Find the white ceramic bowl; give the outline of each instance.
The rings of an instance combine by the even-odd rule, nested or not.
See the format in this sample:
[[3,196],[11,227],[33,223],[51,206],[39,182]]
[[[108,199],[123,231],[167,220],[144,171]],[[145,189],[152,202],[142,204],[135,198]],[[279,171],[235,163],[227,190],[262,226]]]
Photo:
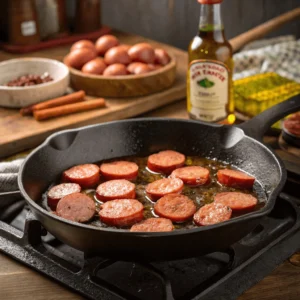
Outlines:
[[[24,107],[30,105],[50,99],[61,96],[65,93],[69,83],[69,71],[67,66],[56,60],[41,58],[31,58],[26,58],[13,59],[1,62],[0,64],[0,106],[16,108]],[[17,78],[23,75],[31,74],[38,75],[43,75],[46,71],[54,80],[49,82],[33,86],[19,87],[11,87],[5,86],[8,82]]]

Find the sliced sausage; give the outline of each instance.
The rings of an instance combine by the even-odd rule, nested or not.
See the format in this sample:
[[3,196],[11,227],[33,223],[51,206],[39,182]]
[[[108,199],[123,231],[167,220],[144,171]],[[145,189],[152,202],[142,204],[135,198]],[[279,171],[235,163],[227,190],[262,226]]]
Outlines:
[[146,192],[151,199],[151,200],[155,201],[160,198],[168,194],[178,193],[179,194],[181,193],[184,185],[181,179],[175,178],[162,178],[164,179],[157,180],[147,185],[146,190]]
[[63,218],[73,221],[82,223],[87,222],[92,219],[95,214],[96,210],[95,203],[90,197],[84,194],[78,193],[74,193],[64,197],[58,202],[56,211],[57,215]]
[[53,210],[55,210],[58,202],[59,202],[60,199],[67,195],[74,193],[79,193],[81,190],[81,186],[75,183],[64,183],[52,187],[48,192],[47,195],[47,200],[49,207]]
[[100,169],[97,165],[93,164],[85,164],[81,165],[75,166],[63,172],[63,181],[76,183],[80,185],[83,188],[91,188],[95,186],[96,186],[99,181],[100,177]]
[[219,193],[215,195],[214,200],[215,198],[215,203],[220,203],[231,208],[233,212],[234,211],[249,211],[253,209],[254,209],[258,202],[257,198],[249,194],[242,193],[238,192],[222,192],[224,193]]
[[184,166],[185,162],[185,156],[182,154],[178,152],[170,150],[165,150],[167,151],[162,151],[156,154],[153,154],[148,157],[147,165],[149,169],[155,172],[169,174],[174,170],[177,168]]
[[255,179],[255,178],[243,172],[235,170],[226,169],[222,169],[217,172],[217,176],[219,183],[231,187],[236,187],[240,188],[251,189],[253,186]]
[[188,220],[192,218],[196,211],[196,206],[193,201],[186,196],[182,195],[174,194],[170,194],[165,196],[158,200],[154,207],[155,213],[161,217],[167,218],[175,222],[183,222]]
[[171,178],[180,178],[185,184],[194,185],[202,185],[206,184],[209,180],[209,170],[205,168],[198,166],[186,166],[188,167],[179,168],[175,170],[171,173]]
[[222,222],[230,219],[232,212],[231,208],[220,203],[214,203],[216,202],[209,204],[205,205],[198,210],[194,215],[194,221],[196,225],[203,226],[210,225]]
[[142,221],[132,226],[130,230],[132,232],[166,232],[173,231],[174,227],[172,223],[169,219],[163,218],[149,218],[149,219]]
[[98,186],[96,190],[96,196],[99,200],[104,202],[119,199],[134,199],[135,197],[135,184],[134,184],[127,180],[123,179],[119,179],[117,180],[111,180],[103,183]]
[[107,202],[102,205],[99,214],[100,220],[104,223],[111,226],[123,227],[130,226],[136,223],[141,221],[143,218],[143,206],[138,200],[130,199],[121,199]]
[[127,161],[115,161],[113,162],[105,163],[101,164],[100,169],[101,173],[105,179],[109,180],[114,179],[123,179],[132,180],[136,178],[138,174],[138,166],[136,163]]
[[300,111],[295,113],[291,115],[290,115],[288,119],[293,120],[300,120]]
[[292,134],[297,135],[295,136],[300,136],[300,116],[299,114],[297,118],[297,115],[295,114],[288,119],[284,121],[284,126],[286,130]]

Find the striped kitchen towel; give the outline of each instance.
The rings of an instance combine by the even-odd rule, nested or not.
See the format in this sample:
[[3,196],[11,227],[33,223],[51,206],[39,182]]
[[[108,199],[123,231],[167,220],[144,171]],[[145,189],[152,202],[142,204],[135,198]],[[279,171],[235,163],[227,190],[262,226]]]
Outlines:
[[281,76],[300,83],[300,41],[291,36],[284,37],[281,37],[257,41],[250,44],[240,52],[234,55],[234,74],[233,79],[235,80],[243,78],[262,73],[276,73]]
[[8,162],[1,162],[0,165],[0,193],[3,192],[7,192],[14,191],[18,190],[17,179],[19,169],[24,159],[18,159]]

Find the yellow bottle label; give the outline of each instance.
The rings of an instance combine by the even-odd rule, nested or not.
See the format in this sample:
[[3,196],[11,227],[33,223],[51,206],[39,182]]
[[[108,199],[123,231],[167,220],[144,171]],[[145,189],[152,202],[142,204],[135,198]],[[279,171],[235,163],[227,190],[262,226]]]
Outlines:
[[228,113],[227,109],[229,100],[229,70],[227,66],[221,62],[210,60],[195,60],[190,63],[188,75],[189,90],[188,109],[191,116],[196,119],[209,122],[215,122],[226,118]]

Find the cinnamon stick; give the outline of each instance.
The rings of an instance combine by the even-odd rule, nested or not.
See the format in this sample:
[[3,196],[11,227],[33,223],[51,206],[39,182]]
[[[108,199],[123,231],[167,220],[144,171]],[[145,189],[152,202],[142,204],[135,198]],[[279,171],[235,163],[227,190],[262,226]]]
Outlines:
[[20,113],[22,116],[31,115],[32,115],[33,111],[33,105],[31,105],[20,109]]
[[34,118],[38,121],[46,120],[52,118],[65,115],[71,114],[73,113],[85,111],[97,108],[100,108],[105,106],[105,101],[102,97],[98,99],[88,100],[82,102],[64,105],[57,107],[39,110],[34,110],[33,112]]
[[33,111],[51,108],[54,107],[62,106],[63,105],[75,103],[83,101],[85,96],[85,92],[82,90],[77,92],[76,92],[57,98],[56,98],[49,100],[33,105],[26,107],[21,109],[20,112],[22,116],[27,115],[32,115]]

